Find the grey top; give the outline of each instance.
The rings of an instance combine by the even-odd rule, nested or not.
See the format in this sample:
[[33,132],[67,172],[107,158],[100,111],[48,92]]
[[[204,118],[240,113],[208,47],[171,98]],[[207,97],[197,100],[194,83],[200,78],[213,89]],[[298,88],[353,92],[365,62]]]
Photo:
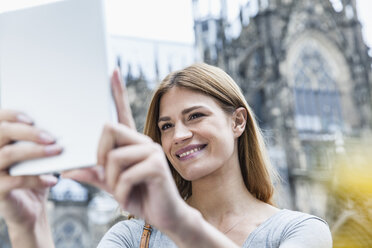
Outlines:
[[[291,210],[284,209],[279,211],[261,224],[247,237],[242,247],[245,248],[261,247],[270,248],[324,248],[332,248],[332,242],[331,234],[327,223],[323,220],[315,216]],[[98,248],[135,248],[139,247],[140,240],[143,230],[144,221],[132,219],[120,222],[113,226],[104,236],[98,246]],[[153,227],[150,239],[149,247],[174,248],[178,247],[165,235]]]

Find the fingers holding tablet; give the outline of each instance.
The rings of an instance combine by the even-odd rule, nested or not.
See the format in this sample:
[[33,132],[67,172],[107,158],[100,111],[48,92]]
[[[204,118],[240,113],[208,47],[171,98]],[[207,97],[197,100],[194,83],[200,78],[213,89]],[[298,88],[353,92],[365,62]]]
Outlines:
[[16,163],[19,162],[32,159],[45,157],[58,155],[63,151],[62,147],[56,144],[47,145],[29,144],[31,143],[24,144],[26,143],[15,143],[17,144],[6,145],[0,148],[0,170],[4,170]]
[[0,109],[0,122],[5,121],[14,122],[18,122],[31,125],[33,124],[33,120],[27,115],[21,112],[12,110],[4,109]]
[[[0,170],[7,170],[9,166],[18,162],[31,159],[37,158],[57,155],[62,152],[62,147],[54,143],[56,142],[55,138],[48,133],[32,125],[33,123],[32,119],[26,115],[17,111],[7,110],[0,110]],[[15,142],[17,141],[28,141],[26,142]]]
[[97,160],[99,165],[104,165],[107,161],[107,155],[110,151],[116,147],[145,143],[152,143],[152,140],[148,136],[141,134],[125,125],[119,125],[106,124],[103,129],[99,142],[97,156]]
[[39,129],[33,126],[22,124],[24,123],[16,123],[4,121],[5,122],[0,122],[0,147],[12,141],[20,141],[22,140],[27,141],[31,141],[36,143],[45,144],[45,145],[55,143],[55,138],[51,135],[45,131]]

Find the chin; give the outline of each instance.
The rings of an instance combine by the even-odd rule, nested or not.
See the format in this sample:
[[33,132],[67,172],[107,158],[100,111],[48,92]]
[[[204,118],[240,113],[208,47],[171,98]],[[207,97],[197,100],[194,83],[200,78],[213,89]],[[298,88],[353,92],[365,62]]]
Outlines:
[[180,173],[179,171],[179,173],[183,179],[187,180],[188,181],[195,181],[200,179],[210,174],[204,171],[190,170],[188,171],[184,171]]
[[188,181],[192,181],[196,179],[193,178],[196,176],[191,173],[189,173],[182,171],[184,172],[181,172],[177,170],[181,177],[186,180]]
[[210,164],[203,161],[194,161],[194,162],[187,164],[177,164],[177,166],[173,166],[174,169],[180,174],[182,178],[188,181],[195,181],[205,177],[213,173],[217,168],[216,168]]

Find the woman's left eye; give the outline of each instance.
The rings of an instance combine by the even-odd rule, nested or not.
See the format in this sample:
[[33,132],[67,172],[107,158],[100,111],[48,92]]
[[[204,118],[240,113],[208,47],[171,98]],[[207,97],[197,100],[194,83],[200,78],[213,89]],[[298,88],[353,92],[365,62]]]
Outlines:
[[189,120],[191,120],[204,116],[204,114],[200,113],[194,113],[189,116]]

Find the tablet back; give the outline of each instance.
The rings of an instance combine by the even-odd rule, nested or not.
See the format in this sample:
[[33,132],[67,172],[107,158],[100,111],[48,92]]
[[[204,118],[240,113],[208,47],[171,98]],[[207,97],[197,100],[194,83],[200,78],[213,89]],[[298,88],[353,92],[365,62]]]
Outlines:
[[66,0],[1,14],[0,21],[0,95],[1,108],[20,110],[31,116],[35,121],[36,126],[48,131],[57,138],[57,143],[64,147],[64,153],[58,157],[38,159],[20,163],[10,169],[11,175],[40,174],[93,165],[96,163],[96,151],[103,124],[113,120],[112,102],[109,83],[109,74],[113,68],[108,62],[104,13],[102,0]]

